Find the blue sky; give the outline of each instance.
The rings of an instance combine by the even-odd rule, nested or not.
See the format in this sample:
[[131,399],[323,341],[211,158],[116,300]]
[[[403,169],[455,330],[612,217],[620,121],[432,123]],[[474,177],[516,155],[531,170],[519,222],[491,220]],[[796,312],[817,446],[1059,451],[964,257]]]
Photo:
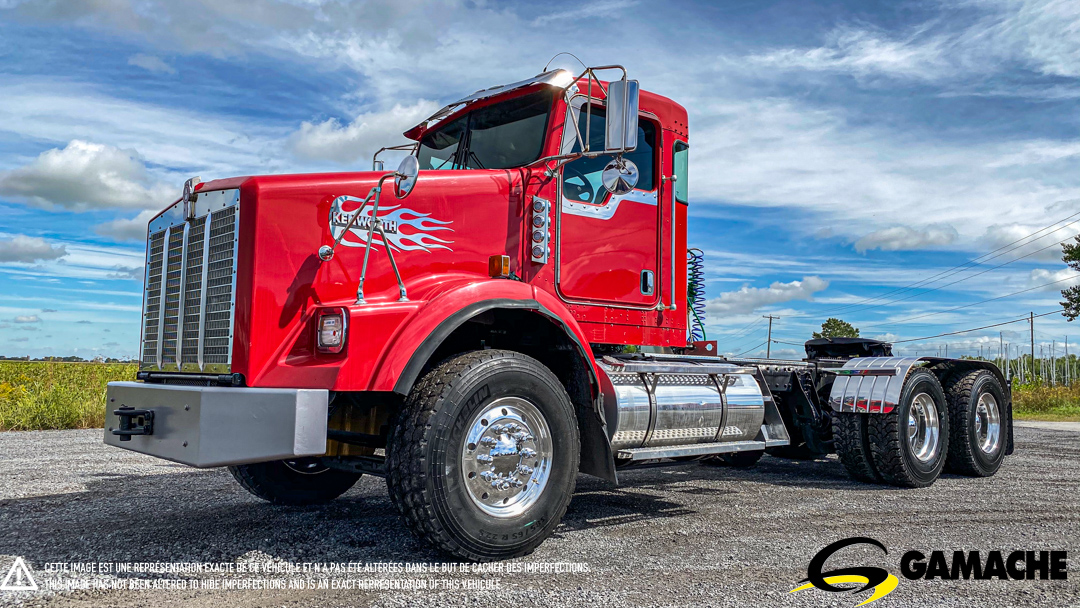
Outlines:
[[[176,197],[185,178],[365,168],[375,148],[401,141],[400,133],[437,107],[474,90],[534,75],[557,51],[572,51],[590,64],[623,63],[645,88],[670,96],[689,108],[691,129],[691,244],[706,251],[709,333],[726,353],[763,352],[766,314],[776,315],[774,338],[800,344],[830,313],[854,323],[867,336],[906,340],[1057,310],[1060,288],[1074,284],[1055,244],[1079,233],[1080,166],[1080,3],[1070,0],[636,2],[631,0],[553,3],[403,1],[350,3],[322,0],[118,0],[78,3],[55,0],[0,0],[0,355],[137,356],[145,219]],[[975,354],[1004,341],[1027,345],[1025,324],[905,344],[900,352],[934,352],[948,342],[950,354]],[[1051,314],[1036,321],[1038,344],[1069,339],[1070,351],[1080,351],[1080,329]],[[927,279],[1047,226],[1052,227],[1004,255],[901,293],[893,290]],[[801,357],[798,346],[773,344],[773,355]]]

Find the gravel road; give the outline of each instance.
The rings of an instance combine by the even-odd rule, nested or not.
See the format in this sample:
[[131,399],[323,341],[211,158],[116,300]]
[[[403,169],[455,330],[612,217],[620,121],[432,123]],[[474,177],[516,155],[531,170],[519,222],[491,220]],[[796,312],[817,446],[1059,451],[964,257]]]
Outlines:
[[[879,539],[889,550],[888,556],[871,547],[846,549],[828,563],[884,567],[899,576],[900,555],[909,550],[1003,550],[1069,550],[1069,580],[1000,581],[900,580],[897,590],[873,606],[1080,606],[1080,424],[1050,428],[1018,427],[1016,452],[993,479],[945,476],[927,490],[906,490],[851,482],[834,458],[806,463],[765,457],[752,471],[694,465],[625,472],[618,488],[584,475],[560,529],[531,556],[499,567],[503,572],[408,573],[403,571],[260,576],[264,580],[305,579],[330,589],[109,589],[61,590],[95,583],[101,586],[182,579],[209,586],[253,578],[243,573],[139,574],[48,572],[45,564],[132,563],[162,562],[284,565],[295,570],[305,563],[391,564],[389,570],[439,564],[443,559],[414,540],[397,518],[380,478],[367,477],[334,504],[310,508],[274,507],[247,495],[225,470],[196,470],[101,445],[101,431],[0,432],[0,577],[6,574],[16,555],[25,558],[43,592],[0,591],[0,604],[60,606],[445,606],[824,606],[853,607],[868,596],[812,590],[789,593],[806,574],[807,563],[825,544],[854,535]],[[436,590],[336,589],[332,586],[406,583],[418,579]],[[554,563],[570,564],[571,572],[547,573]]]

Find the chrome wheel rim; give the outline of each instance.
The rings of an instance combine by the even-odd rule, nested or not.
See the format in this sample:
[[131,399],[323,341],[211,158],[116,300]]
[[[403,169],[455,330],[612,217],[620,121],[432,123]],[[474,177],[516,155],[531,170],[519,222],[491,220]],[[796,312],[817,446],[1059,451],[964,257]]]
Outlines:
[[987,454],[992,454],[999,448],[1001,440],[1001,426],[1000,409],[996,399],[990,393],[983,393],[978,400],[973,421],[975,434],[981,451]]
[[296,473],[308,475],[313,475],[325,472],[328,468],[317,458],[305,458],[301,459],[293,459],[283,461],[285,466]]
[[915,458],[924,463],[932,461],[937,455],[939,447],[940,427],[940,421],[937,406],[932,397],[926,393],[920,393],[915,396],[909,409],[907,434],[910,448]]
[[504,397],[494,401],[475,415],[468,428],[461,451],[461,469],[465,486],[473,503],[485,512],[496,517],[514,517],[524,512],[539,500],[549,480],[553,454],[551,431],[541,412],[533,403],[521,397]]

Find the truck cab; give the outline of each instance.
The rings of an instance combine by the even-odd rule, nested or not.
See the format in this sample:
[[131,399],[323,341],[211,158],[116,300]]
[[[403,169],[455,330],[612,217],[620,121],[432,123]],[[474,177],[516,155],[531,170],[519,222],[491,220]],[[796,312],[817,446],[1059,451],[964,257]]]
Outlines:
[[[831,419],[844,411],[846,392],[832,409],[834,378],[849,388],[845,361],[789,367],[688,355],[701,326],[702,291],[687,271],[688,112],[673,100],[640,89],[621,66],[599,66],[576,75],[561,69],[463,97],[404,133],[407,143],[379,150],[371,171],[188,180],[181,197],[149,222],[140,367],[136,381],[109,384],[105,442],[197,467],[226,466],[252,494],[275,503],[302,504],[334,499],[365,473],[386,477],[391,497],[411,530],[452,556],[479,561],[526,555],[554,530],[571,498],[578,471],[617,481],[617,469],[647,462],[710,459],[731,463],[754,462],[764,451],[803,446],[823,453],[834,449]],[[852,416],[901,416],[907,396],[853,387]],[[916,425],[929,438],[933,410],[937,446],[947,434],[945,397],[930,390]],[[896,478],[902,486],[934,481],[946,455],[936,451],[923,478]],[[378,157],[387,149],[407,152],[397,171],[387,172]],[[803,402],[790,395],[804,386],[790,379],[809,372],[817,376]],[[886,367],[905,382],[919,362],[892,362]],[[1007,399],[999,390],[999,441]]]

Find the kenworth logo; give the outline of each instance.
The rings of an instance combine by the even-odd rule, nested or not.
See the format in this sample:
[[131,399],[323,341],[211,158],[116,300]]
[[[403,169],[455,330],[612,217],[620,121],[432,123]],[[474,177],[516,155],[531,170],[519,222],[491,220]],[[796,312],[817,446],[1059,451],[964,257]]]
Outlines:
[[[933,550],[928,557],[920,551],[910,550],[903,554],[900,563],[901,573],[905,579],[980,580],[1067,580],[1067,551],[1032,551],[1018,550],[1010,552],[1006,556],[999,550],[989,551],[984,555],[977,551],[956,550],[952,551]],[[873,594],[855,606],[862,606],[883,598],[897,587],[900,579],[883,568],[868,566],[847,567],[824,571],[825,562],[837,552],[849,546],[865,544],[877,547],[887,556],[888,550],[880,541],[865,537],[852,537],[832,543],[817,553],[808,566],[807,575],[791,593],[815,588],[826,592],[847,592],[857,594],[873,589]],[[839,586],[852,583],[860,586]]]
[[[440,231],[453,231],[449,226],[452,222],[430,218],[428,214],[418,212],[404,207],[393,206],[380,207],[378,216],[392,251],[413,251],[417,250],[430,251],[437,249],[452,250],[449,246],[453,241],[437,237],[430,233]],[[329,222],[332,237],[336,239],[345,231],[350,219],[364,199],[343,195],[334,199],[330,209]],[[372,216],[373,204],[367,205],[342,239],[340,244],[351,247],[366,247],[373,220]],[[372,248],[385,245],[377,229],[372,237]]]

